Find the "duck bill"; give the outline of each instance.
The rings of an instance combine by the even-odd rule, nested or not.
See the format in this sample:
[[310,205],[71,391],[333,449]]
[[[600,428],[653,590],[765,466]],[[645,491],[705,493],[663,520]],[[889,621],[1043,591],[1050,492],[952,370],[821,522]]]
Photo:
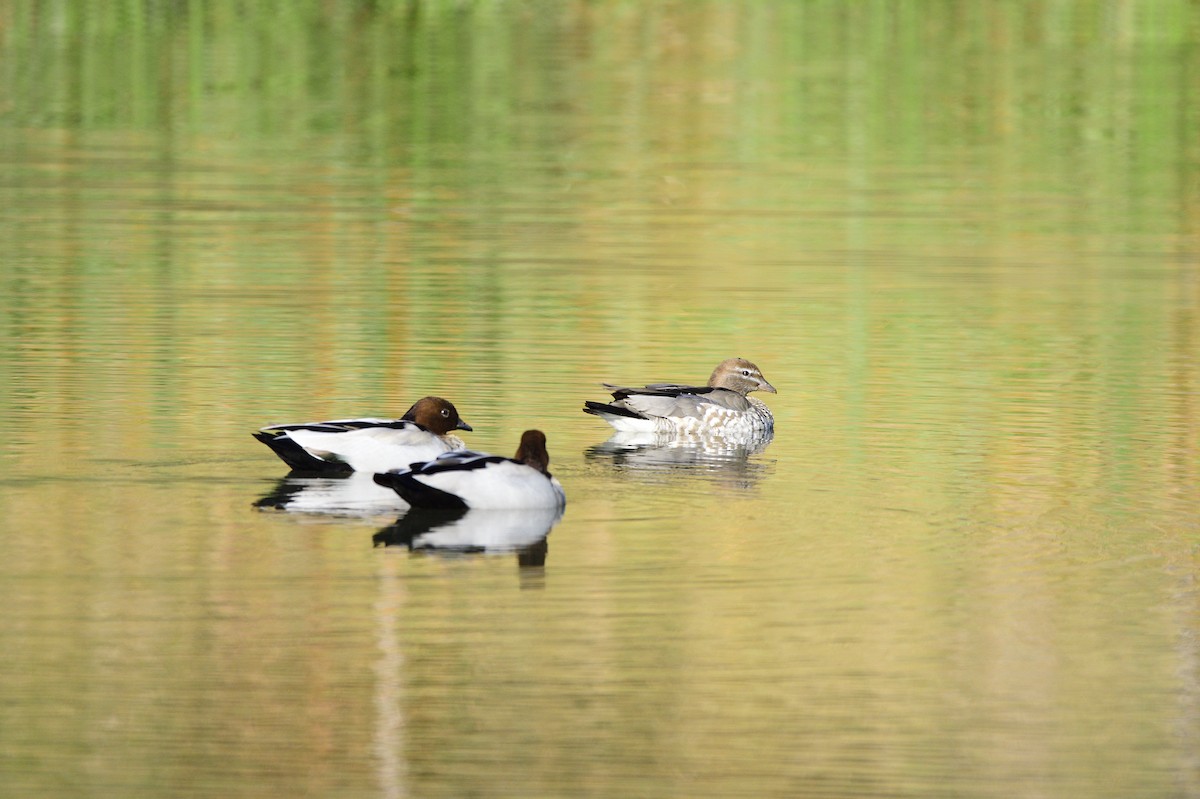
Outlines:
[[456,425],[456,429],[467,431],[473,431],[472,426],[460,419]]
[[774,386],[764,380],[759,386],[759,389],[765,392],[774,394],[778,392],[777,391]]

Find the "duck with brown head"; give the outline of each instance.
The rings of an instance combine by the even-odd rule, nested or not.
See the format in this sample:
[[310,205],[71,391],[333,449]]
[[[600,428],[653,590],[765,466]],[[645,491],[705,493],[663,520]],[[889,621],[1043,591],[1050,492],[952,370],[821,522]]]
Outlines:
[[755,364],[743,358],[730,358],[719,363],[704,386],[668,383],[657,383],[635,388],[604,384],[612,393],[613,402],[585,401],[584,412],[599,416],[618,431],[637,433],[678,434],[746,435],[773,432],[774,418],[766,404],[747,395],[754,391],[777,392]]
[[514,458],[468,451],[450,452],[424,463],[413,463],[409,468],[376,474],[374,478],[377,483],[392,488],[413,507],[443,509],[509,509],[562,507],[566,500],[562,485],[548,471],[549,460],[544,433],[539,430],[526,430]]
[[375,418],[344,419],[309,423],[273,425],[261,429],[252,435],[269,447],[296,472],[323,474],[347,473],[358,471],[372,473],[402,467],[413,462],[427,460],[445,452],[462,449],[465,443],[452,432],[459,430],[471,431],[472,427],[460,418],[456,406],[441,397],[428,396],[419,400],[399,419]]

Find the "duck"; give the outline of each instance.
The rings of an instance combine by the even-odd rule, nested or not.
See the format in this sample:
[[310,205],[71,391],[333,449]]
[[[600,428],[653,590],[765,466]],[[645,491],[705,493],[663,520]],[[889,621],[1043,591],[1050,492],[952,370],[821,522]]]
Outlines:
[[376,482],[393,489],[412,507],[444,510],[562,508],[566,501],[563,487],[548,471],[549,460],[545,434],[538,429],[524,431],[514,458],[466,450],[444,453],[429,461],[411,464],[407,469],[391,470],[373,475]]
[[451,432],[456,430],[473,431],[472,427],[462,419],[452,403],[441,397],[427,396],[420,399],[400,418],[360,418],[308,423],[271,425],[260,429],[252,435],[269,447],[296,473],[323,475],[345,474],[358,471],[372,474],[402,467],[414,462],[429,460],[445,452],[464,449],[465,443]]
[[583,412],[599,416],[619,432],[679,435],[715,435],[745,437],[774,432],[774,418],[766,403],[747,395],[754,391],[777,393],[777,389],[767,381],[758,366],[743,358],[729,358],[718,364],[704,386],[664,383],[652,384],[637,388],[602,384],[612,392],[613,402],[585,401]]

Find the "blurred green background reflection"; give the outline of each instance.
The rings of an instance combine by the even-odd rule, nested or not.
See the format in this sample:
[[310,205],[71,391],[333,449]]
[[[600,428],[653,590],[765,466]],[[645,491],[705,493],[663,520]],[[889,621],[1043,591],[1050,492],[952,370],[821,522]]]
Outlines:
[[[0,2],[0,564],[0,793],[15,796],[303,796],[1196,797],[1200,788],[1200,8],[1193,2],[415,2],[16,2]],[[510,455],[523,428],[541,427],[570,502],[541,566],[520,566],[514,554],[445,556],[373,546],[372,535],[397,517],[263,512],[252,504],[275,489],[286,468],[248,434],[266,423],[403,412],[418,396],[448,396],[474,428],[469,445]],[[605,454],[606,426],[578,410],[605,382],[699,381],[725,356],[754,359],[775,387],[776,438],[763,452],[673,466],[653,452]]]

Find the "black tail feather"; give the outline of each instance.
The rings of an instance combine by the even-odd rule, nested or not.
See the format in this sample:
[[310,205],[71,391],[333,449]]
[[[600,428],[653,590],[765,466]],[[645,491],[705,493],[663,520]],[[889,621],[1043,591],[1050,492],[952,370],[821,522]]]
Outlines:
[[460,510],[468,507],[464,501],[458,496],[430,486],[416,479],[411,472],[388,472],[375,474],[373,479],[377,484],[393,489],[410,505],[415,508],[447,510]]
[[348,464],[336,461],[325,461],[310,454],[288,436],[259,431],[251,435],[266,445],[295,472],[310,475],[324,475],[345,474],[353,472],[353,468]]
[[648,418],[643,415],[631,410],[617,405],[591,401],[585,401],[585,406],[582,410],[586,413],[601,416],[605,415],[620,416],[638,419],[643,419]]

